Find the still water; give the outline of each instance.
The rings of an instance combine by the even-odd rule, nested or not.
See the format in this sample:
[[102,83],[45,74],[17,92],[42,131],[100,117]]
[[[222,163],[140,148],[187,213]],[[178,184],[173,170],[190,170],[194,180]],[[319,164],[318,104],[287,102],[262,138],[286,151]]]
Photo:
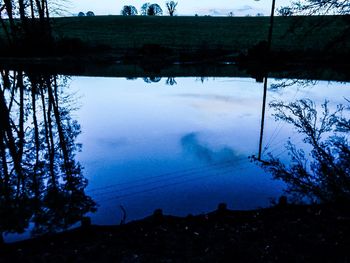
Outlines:
[[[284,183],[274,180],[255,163],[250,162],[249,156],[258,156],[261,129],[263,94],[263,84],[250,78],[179,78],[173,79],[161,78],[131,79],[69,76],[65,81],[59,95],[69,107],[57,122],[73,121],[80,125],[80,132],[75,143],[82,145],[81,151],[76,154],[66,155],[76,158],[76,163],[68,163],[71,167],[79,163],[83,168],[82,173],[89,183],[84,192],[97,203],[97,212],[88,214],[91,218],[93,224],[119,224],[125,212],[126,221],[140,219],[151,214],[157,208],[163,209],[164,213],[181,216],[211,212],[222,202],[227,203],[230,209],[250,209],[269,206],[272,200],[283,194]],[[264,130],[262,144],[262,160],[270,153],[279,158],[287,160],[288,154],[284,147],[288,139],[298,146],[303,147],[301,134],[297,133],[292,126],[274,118],[274,110],[267,105],[274,101],[293,102],[299,99],[311,99],[319,108],[327,99],[331,110],[340,104],[346,104],[346,98],[350,98],[349,83],[318,81],[303,81],[268,79],[268,84]],[[59,108],[59,100],[51,95],[52,100],[48,107]],[[28,236],[28,232],[24,236],[8,235],[4,238],[11,241]],[[67,138],[66,143],[69,147],[74,144]],[[63,145],[56,143],[52,138],[52,145]],[[33,123],[32,119],[28,117],[28,123]],[[46,125],[42,131],[48,131]]]
[[[218,78],[214,79],[176,78],[176,85],[166,85],[166,78],[156,83],[146,83],[143,79],[129,80],[118,78],[90,78],[72,77],[71,89],[77,91],[81,107],[76,113],[83,132],[78,139],[83,145],[83,150],[77,157],[85,168],[84,175],[89,179],[89,185],[86,190],[99,204],[98,212],[92,216],[94,223],[101,224],[119,223],[121,216],[120,206],[124,207],[127,213],[127,221],[150,215],[155,208],[162,208],[166,214],[181,215],[204,213],[214,210],[219,202],[226,202],[231,209],[249,209],[268,206],[272,198],[277,198],[282,194],[283,184],[274,180],[247,158],[252,155],[258,155],[263,89],[263,84],[248,78]],[[304,83],[268,91],[267,103],[278,100],[286,102],[308,97],[320,106],[327,98],[331,107],[344,102],[344,97],[350,97],[349,84],[319,82],[308,85]],[[288,125],[274,120],[273,111],[267,107],[263,144],[265,153],[270,152],[283,158],[286,153],[284,145],[289,137],[300,144],[302,136],[298,134]],[[282,82],[278,80],[269,80],[269,87]]]

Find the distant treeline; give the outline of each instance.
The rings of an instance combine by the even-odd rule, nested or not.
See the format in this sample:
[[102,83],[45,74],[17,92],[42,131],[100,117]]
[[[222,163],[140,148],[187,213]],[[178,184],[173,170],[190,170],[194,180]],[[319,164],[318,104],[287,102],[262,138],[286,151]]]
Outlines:
[[[142,5],[139,13],[136,7],[132,5],[126,5],[122,8],[121,13],[121,15],[126,16],[130,16],[139,15],[137,14],[152,16],[163,15],[163,9],[156,3],[150,4],[152,3],[147,2]],[[175,15],[177,4],[178,6],[178,2],[171,1],[167,1],[165,4],[167,12],[171,16]]]

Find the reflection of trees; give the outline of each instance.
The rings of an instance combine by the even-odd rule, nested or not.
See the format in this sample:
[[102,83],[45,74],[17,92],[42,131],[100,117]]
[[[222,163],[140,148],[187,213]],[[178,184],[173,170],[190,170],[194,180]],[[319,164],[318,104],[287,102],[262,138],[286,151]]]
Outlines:
[[82,167],[75,159],[75,154],[79,149],[80,145],[74,142],[80,131],[80,125],[70,117],[71,108],[70,101],[63,94],[62,89],[66,83],[66,80],[57,76],[28,74],[21,72],[1,71],[2,81],[0,89],[0,112],[1,116],[0,137],[0,232],[22,232],[28,227],[30,222],[34,222],[34,233],[51,232],[66,228],[79,221],[84,214],[95,209],[95,204],[90,197],[86,196],[84,190],[88,182],[82,175]]
[[315,80],[303,79],[281,79],[276,81],[274,81],[276,82],[270,85],[270,90],[273,91],[277,91],[286,88],[296,86],[302,88],[306,88],[311,86],[315,86],[317,83],[317,81]]
[[166,81],[166,85],[171,85],[169,86],[177,85],[176,79],[173,77],[168,77]]
[[275,117],[293,125],[299,133],[304,135],[303,141],[312,147],[308,155],[303,149],[299,149],[290,140],[287,145],[291,162],[287,165],[278,158],[270,154],[268,161],[261,161],[261,166],[272,174],[275,178],[284,180],[288,185],[288,192],[299,198],[304,197],[323,202],[340,201],[350,202],[350,145],[348,139],[350,128],[350,120],[346,117],[344,107],[339,105],[336,110],[331,113],[327,101],[322,106],[322,114],[318,114],[315,104],[309,100],[299,100],[299,101],[287,104],[280,102],[271,103],[270,105],[276,112]]
[[161,77],[157,77],[153,76],[154,77],[145,77],[143,78],[144,82],[149,83],[156,83],[160,82],[162,78]]

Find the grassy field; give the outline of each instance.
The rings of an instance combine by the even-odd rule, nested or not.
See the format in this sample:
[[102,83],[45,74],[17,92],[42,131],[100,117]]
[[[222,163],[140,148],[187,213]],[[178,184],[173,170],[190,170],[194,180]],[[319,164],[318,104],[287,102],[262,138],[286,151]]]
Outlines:
[[[172,17],[156,17],[136,16],[132,17],[114,16],[97,16],[95,17],[77,17],[57,18],[53,19],[53,31],[56,39],[69,38],[79,39],[84,43],[91,47],[101,46],[110,48],[116,52],[122,52],[128,49],[138,49],[148,45],[156,45],[179,51],[191,51],[210,49],[219,49],[228,50],[233,54],[243,52],[267,38],[269,23],[269,17],[184,17],[180,16]],[[350,46],[350,16],[326,16],[300,17],[276,17],[275,22],[272,47],[273,50],[296,51],[317,51],[325,49],[338,53],[348,51]]]

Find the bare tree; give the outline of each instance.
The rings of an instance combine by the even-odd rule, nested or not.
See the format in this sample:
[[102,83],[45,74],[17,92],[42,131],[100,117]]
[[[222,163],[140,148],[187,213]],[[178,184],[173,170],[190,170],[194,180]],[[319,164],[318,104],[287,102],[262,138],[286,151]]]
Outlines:
[[278,14],[281,16],[292,16],[294,11],[293,10],[291,7],[285,6],[287,7],[282,7],[277,10]]
[[178,4],[178,2],[171,1],[167,1],[169,2],[166,2],[166,6],[169,14],[171,16],[173,16],[176,10],[176,8]]
[[342,14],[340,15],[349,14],[350,12],[350,0],[298,0],[292,4],[291,8],[293,13],[306,14]]

